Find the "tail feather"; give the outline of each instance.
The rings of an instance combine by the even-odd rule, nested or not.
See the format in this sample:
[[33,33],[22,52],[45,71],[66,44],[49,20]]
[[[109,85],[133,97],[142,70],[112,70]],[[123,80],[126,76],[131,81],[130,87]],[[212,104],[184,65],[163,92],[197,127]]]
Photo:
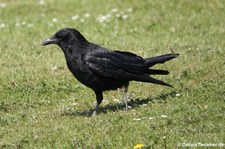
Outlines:
[[[156,75],[154,74],[162,75],[166,75],[170,73],[166,70],[154,69],[147,69],[143,72],[146,73],[146,76],[145,76],[138,81],[148,82],[152,83],[166,86],[170,87],[174,87],[173,86],[162,81],[156,79],[149,76],[147,75]],[[145,63],[147,67],[148,68],[154,65],[159,63],[163,63],[177,57],[178,56],[180,55],[177,53],[175,53],[171,50],[173,53],[163,55],[150,58],[147,58],[145,59]]]
[[150,69],[148,69],[144,72],[150,75],[166,75],[170,73],[166,70]]
[[163,55],[150,58],[147,58],[145,59],[146,63],[147,66],[150,67],[158,63],[163,63],[177,57],[178,56],[180,55],[177,53],[169,53],[171,54],[167,54]]
[[145,81],[148,82],[152,83],[166,86],[170,87],[174,87],[173,86],[162,81],[156,79],[149,76],[148,80]]

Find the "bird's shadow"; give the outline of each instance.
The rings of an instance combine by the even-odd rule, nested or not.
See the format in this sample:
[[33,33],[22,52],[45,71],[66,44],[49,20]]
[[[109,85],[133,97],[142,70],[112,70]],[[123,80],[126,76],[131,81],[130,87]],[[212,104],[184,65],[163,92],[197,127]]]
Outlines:
[[[128,106],[133,109],[137,107],[138,107],[150,104],[155,102],[160,103],[166,103],[169,98],[177,96],[176,95],[176,91],[172,91],[164,94],[161,94],[155,97],[150,97],[142,99],[138,98],[134,99],[130,99],[129,103],[128,101]],[[125,110],[125,105],[122,103],[117,103],[113,104],[109,104],[105,106],[101,107],[100,108],[97,113],[98,114],[105,114],[110,111],[113,112],[121,110]],[[81,111],[83,112],[71,110],[72,111],[65,111],[61,114],[64,116],[69,116],[67,115],[74,116],[88,116],[86,117],[92,116],[93,112],[92,108],[91,110]]]

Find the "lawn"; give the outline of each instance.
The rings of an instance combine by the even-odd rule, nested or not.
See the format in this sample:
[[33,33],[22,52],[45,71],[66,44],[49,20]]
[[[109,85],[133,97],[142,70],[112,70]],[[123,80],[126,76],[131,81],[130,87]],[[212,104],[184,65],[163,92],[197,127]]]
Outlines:
[[[143,144],[145,148],[176,148],[188,146],[207,147],[213,146],[220,147],[225,147],[225,61],[225,2],[221,0],[181,0],[156,0],[136,1],[127,0],[123,1],[85,0],[80,1],[68,0],[59,1],[47,0],[26,0],[22,1],[0,0],[0,110],[0,148],[110,148],[122,148],[126,149],[137,148],[138,144]],[[77,29],[90,41],[113,50],[121,50],[133,52],[145,58],[169,53],[171,48],[180,53],[179,57],[162,65],[153,67],[167,69],[171,72],[168,76],[156,76],[157,78],[173,85],[173,88],[138,82],[131,82],[129,88],[130,95],[129,110],[125,112],[122,100],[122,90],[104,92],[104,99],[99,113],[93,118],[84,113],[94,107],[95,99],[94,93],[76,80],[67,68],[63,52],[55,45],[45,47],[41,46],[41,41],[48,37],[60,29],[67,27],[72,27]]]

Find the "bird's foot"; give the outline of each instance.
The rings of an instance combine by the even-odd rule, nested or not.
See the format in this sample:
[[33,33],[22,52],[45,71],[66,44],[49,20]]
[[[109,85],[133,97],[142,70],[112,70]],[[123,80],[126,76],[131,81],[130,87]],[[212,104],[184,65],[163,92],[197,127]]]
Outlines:
[[92,116],[96,116],[97,114],[98,113],[94,110],[91,115]]
[[125,86],[124,91],[123,101],[125,105],[125,110],[127,111],[129,107],[128,105],[128,101],[131,96],[131,95],[128,91],[128,87],[126,87]]
[[91,111],[91,116],[96,116],[99,110],[99,104],[97,102],[96,105],[94,109],[92,110]]

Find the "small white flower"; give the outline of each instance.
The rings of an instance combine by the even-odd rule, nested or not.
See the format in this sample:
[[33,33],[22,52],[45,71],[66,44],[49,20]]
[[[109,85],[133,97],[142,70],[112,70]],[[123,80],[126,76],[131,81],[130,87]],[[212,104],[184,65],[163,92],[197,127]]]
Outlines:
[[154,118],[152,117],[147,118],[150,120],[151,120]]
[[52,22],[57,23],[58,21],[58,19],[57,18],[54,18],[53,17]]
[[77,20],[79,17],[79,15],[74,15],[73,17],[72,15],[72,20]]
[[143,119],[139,118],[133,118],[134,121],[141,121]]
[[118,99],[113,99],[113,101],[119,103],[121,101]]
[[122,14],[118,13],[116,15],[117,18],[121,17],[121,15]]
[[147,106],[147,104],[143,104],[140,106],[145,107]]
[[39,0],[39,5],[45,5],[45,1],[43,0]]
[[3,23],[1,24],[0,25],[0,29],[5,28],[7,26]]
[[167,118],[169,116],[165,115],[161,115],[161,118]]
[[109,22],[109,16],[107,15],[105,16],[101,15],[103,16],[99,16],[97,19],[97,21],[101,23],[108,22]]
[[20,24],[25,25],[27,23],[24,21]]
[[54,71],[58,68],[55,64],[51,69]]
[[90,16],[90,14],[89,13],[85,13],[84,16],[85,18],[89,18]]
[[6,7],[6,3],[0,3],[0,8],[5,8]]
[[72,103],[73,106],[77,106],[79,104],[77,103]]
[[106,16],[108,19],[111,18],[111,14],[107,14]]
[[118,11],[117,8],[114,8],[110,11],[114,13]]
[[176,30],[175,27],[171,27],[170,29],[172,33],[173,31],[173,34]]
[[18,27],[19,25],[20,27],[20,23],[18,22],[14,25]]
[[128,15],[124,15],[126,14],[122,15],[122,19],[124,19],[124,20],[128,18]]
[[102,16],[100,19],[104,21],[107,20],[107,16]]
[[177,97],[181,96],[181,94],[177,93],[176,96]]
[[131,8],[130,8],[126,11],[131,12],[134,10]]

